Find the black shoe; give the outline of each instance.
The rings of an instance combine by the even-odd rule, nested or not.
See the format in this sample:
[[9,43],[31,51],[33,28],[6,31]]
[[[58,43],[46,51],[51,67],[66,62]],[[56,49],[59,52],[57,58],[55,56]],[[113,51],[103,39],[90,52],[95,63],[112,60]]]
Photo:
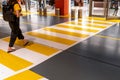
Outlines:
[[27,41],[24,45],[24,46],[28,45],[29,41]]
[[16,50],[14,49],[11,50],[6,52],[9,53],[14,52]]

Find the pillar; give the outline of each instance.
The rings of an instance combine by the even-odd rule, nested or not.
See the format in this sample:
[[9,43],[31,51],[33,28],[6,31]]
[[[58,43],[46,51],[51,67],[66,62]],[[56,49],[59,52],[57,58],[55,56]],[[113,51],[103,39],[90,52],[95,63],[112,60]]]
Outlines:
[[69,0],[55,0],[55,8],[59,8],[60,10],[60,15],[68,15],[69,13]]
[[94,0],[89,0],[89,17],[92,16],[92,8],[93,4],[92,1]]

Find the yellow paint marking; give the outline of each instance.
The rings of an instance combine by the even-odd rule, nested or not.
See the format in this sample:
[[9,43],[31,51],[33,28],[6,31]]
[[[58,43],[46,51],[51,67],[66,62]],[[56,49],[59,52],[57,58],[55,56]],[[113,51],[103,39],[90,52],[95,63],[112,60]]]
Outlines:
[[63,38],[62,38],[55,36],[44,34],[36,32],[29,32],[26,34],[33,36],[40,38],[41,38],[52,41],[64,44],[69,45],[70,45],[76,42],[76,41],[71,40]]
[[[82,38],[85,38],[89,36],[90,35],[78,33],[75,32],[65,31],[52,28],[44,28],[44,30],[54,32],[64,34],[74,36]],[[66,28],[66,30],[67,30],[67,29]]]
[[20,73],[13,76],[9,77],[3,80],[39,80],[43,78],[44,78],[44,77],[33,72],[29,70],[27,70],[25,71]]
[[72,24],[76,25],[80,26],[78,25],[82,26],[86,26],[98,28],[106,28],[107,26],[106,25],[102,26],[94,24],[87,23],[83,24],[82,23],[74,22],[70,21],[72,22],[67,22],[67,24]]
[[40,53],[45,55],[49,56],[59,51],[59,50],[51,47],[40,44],[35,43],[31,45],[26,47],[26,48]]
[[[36,52],[43,54],[48,56],[53,54],[59,51],[59,50],[48,46],[37,43],[33,42],[34,43],[30,42],[30,44],[27,44],[29,45],[23,48],[29,49]],[[16,40],[15,44],[20,46],[23,47],[23,43],[19,40]],[[9,39],[10,38],[4,38],[3,40],[7,41],[8,43]]]
[[92,20],[90,19],[95,20],[99,20],[106,21],[106,19],[105,18],[95,17],[90,17],[86,18],[88,19]]
[[93,20],[99,20],[111,22],[120,22],[120,20],[118,19],[106,20],[105,18],[95,17],[88,17],[88,19]]
[[107,36],[97,35],[95,35],[95,36],[103,38],[105,38],[113,40],[120,40],[120,38],[115,38]]
[[92,32],[98,32],[100,30],[94,30],[90,28],[92,27],[86,28],[82,27],[78,27],[67,25],[59,24],[55,26],[57,27],[61,27],[69,29],[79,30],[83,31]]
[[114,22],[120,22],[120,20],[118,19],[112,19],[114,20],[109,20],[107,21]]
[[89,23],[100,24],[111,25],[111,23],[104,21],[101,22],[93,20],[84,20],[86,21],[82,20],[78,20],[78,22],[84,22]]
[[25,11],[20,12],[25,16],[26,15],[35,14],[39,14],[37,12]]
[[0,63],[8,67],[9,68],[10,68],[15,71],[17,71],[23,69],[32,65],[32,63],[18,57],[8,53],[2,50],[0,50]]

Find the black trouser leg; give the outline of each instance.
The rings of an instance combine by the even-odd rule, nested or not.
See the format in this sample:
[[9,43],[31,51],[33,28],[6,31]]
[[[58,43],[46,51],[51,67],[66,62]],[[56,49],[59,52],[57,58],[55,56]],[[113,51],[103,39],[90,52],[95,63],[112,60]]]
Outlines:
[[17,39],[24,39],[24,35],[23,37],[22,32],[19,27],[19,17],[18,19],[17,17],[15,22],[9,22],[9,23],[11,30],[11,36],[9,44],[9,47],[13,47],[13,46],[15,42],[17,37],[19,38]]
[[13,47],[14,44],[16,40],[17,36],[17,34],[14,34],[12,31],[11,33],[10,42],[9,43],[9,47]]

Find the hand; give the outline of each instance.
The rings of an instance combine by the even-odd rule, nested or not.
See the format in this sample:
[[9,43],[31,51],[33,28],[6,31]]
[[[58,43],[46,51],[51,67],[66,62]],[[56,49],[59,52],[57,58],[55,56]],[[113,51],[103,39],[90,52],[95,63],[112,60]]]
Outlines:
[[22,12],[20,15],[21,16],[23,16]]

